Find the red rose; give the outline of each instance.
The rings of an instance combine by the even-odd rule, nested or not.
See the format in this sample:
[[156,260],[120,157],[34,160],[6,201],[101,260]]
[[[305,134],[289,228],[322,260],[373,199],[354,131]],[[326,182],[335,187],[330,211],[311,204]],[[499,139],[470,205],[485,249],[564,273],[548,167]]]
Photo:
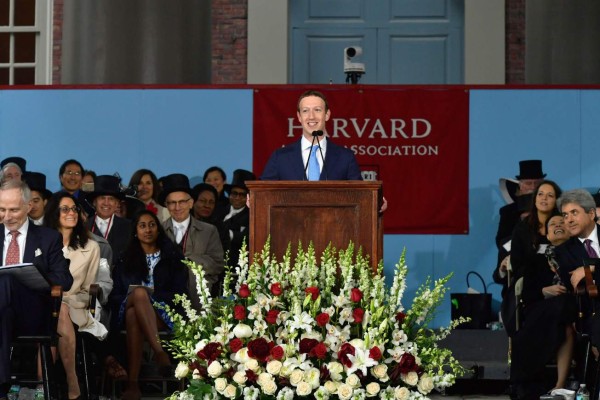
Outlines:
[[220,356],[221,352],[221,344],[219,343],[212,342],[207,344],[204,348],[197,353],[197,356],[200,358],[208,361],[207,364],[215,360]]
[[229,343],[229,346],[232,353],[236,353],[238,351],[243,347],[243,343],[241,339],[237,338],[233,338]]
[[380,347],[375,346],[369,350],[369,355],[373,360],[378,361],[382,358],[382,354],[380,349],[378,348]]
[[398,312],[396,315],[396,320],[400,326],[402,325],[406,317],[406,314],[402,312]]
[[234,317],[235,319],[240,321],[245,319],[246,317],[246,308],[242,305],[235,305],[234,308]]
[[399,363],[398,361],[398,366],[402,374],[406,374],[412,371],[414,371],[418,370],[418,366],[414,357],[414,356],[409,353],[404,353],[401,357]]
[[314,286],[310,286],[312,287],[307,287],[305,290],[306,295],[310,294],[313,301],[317,299],[319,296],[319,288]]
[[329,314],[325,313],[321,313],[317,315],[315,319],[318,326],[323,327],[325,327],[329,321],[331,319],[330,318]]
[[348,356],[349,354],[354,355],[355,355],[355,349],[352,345],[348,343],[344,343],[338,352],[338,359],[341,363],[347,367],[351,367],[353,363],[349,360]]
[[258,338],[253,340],[248,343],[248,356],[262,362],[266,361],[270,354],[271,348],[272,347],[266,339],[262,338]]
[[310,353],[310,352],[319,342],[315,339],[304,338],[300,340],[299,347],[299,353],[301,354],[305,354]]
[[357,308],[353,310],[353,313],[354,323],[359,324],[363,321],[364,314],[364,310],[361,308]]
[[280,346],[276,346],[272,348],[270,352],[271,355],[274,360],[279,360],[283,359],[284,353],[284,349]]
[[271,293],[275,296],[277,296],[281,295],[282,291],[281,284],[278,282],[276,283],[271,284],[270,289]]
[[239,296],[242,298],[248,298],[250,295],[250,290],[247,284],[242,284],[240,287],[239,292]]
[[265,317],[265,321],[269,324],[273,325],[276,324],[278,315],[279,314],[279,310],[272,309],[268,311]]
[[357,303],[361,301],[363,296],[363,295],[360,289],[356,288],[352,288],[351,290],[350,299],[352,302]]
[[315,346],[314,346],[312,350],[310,351],[309,356],[314,357],[321,360],[324,359],[327,355],[328,350],[327,346],[323,343],[319,343]]

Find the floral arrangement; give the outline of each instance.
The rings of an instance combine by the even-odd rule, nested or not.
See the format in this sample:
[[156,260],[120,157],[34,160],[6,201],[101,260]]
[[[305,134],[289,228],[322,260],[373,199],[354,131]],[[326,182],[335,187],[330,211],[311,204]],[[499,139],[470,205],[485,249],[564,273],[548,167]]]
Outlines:
[[305,252],[301,245],[292,263],[290,245],[281,263],[272,258],[268,242],[263,251],[255,256],[253,264],[249,267],[246,246],[242,248],[239,265],[235,269],[237,279],[232,293],[233,270],[226,271],[223,299],[212,299],[206,287],[202,267],[191,262],[187,263],[196,276],[203,310],[199,312],[191,308],[189,300],[183,295],[175,300],[184,306],[185,317],[167,309],[174,321],[174,337],[165,344],[179,361],[175,374],[177,378],[190,380],[186,390],[172,394],[168,399],[291,399],[295,398],[336,399],[424,399],[430,392],[451,386],[464,371],[448,349],[438,347],[437,342],[448,335],[451,329],[465,320],[453,321],[449,327],[437,331],[427,328],[447,289],[445,285],[451,275],[433,282],[429,279],[419,288],[411,308],[405,309],[401,303],[407,272],[404,251],[396,267],[392,287],[386,290],[382,262],[375,272],[359,249],[356,253],[352,242],[346,250],[325,249],[318,264],[312,243]]

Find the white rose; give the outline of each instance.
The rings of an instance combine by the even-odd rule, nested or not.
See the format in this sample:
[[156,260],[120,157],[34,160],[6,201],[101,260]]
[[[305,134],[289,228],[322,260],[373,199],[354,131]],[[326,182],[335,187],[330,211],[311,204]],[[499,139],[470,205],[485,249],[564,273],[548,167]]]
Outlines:
[[267,372],[268,372],[273,375],[278,375],[281,370],[283,365],[281,362],[277,360],[273,360],[268,363],[266,367]]
[[187,364],[183,362],[179,362],[175,370],[175,376],[177,379],[181,379],[186,377],[187,376],[189,372],[189,368]]
[[338,383],[331,381],[326,381],[324,385],[325,390],[330,393],[328,394],[334,394],[336,393],[338,389],[339,383]]
[[208,373],[210,377],[215,378],[219,377],[221,374],[223,369],[219,361],[214,360],[216,361],[211,362],[207,369],[207,373]]
[[380,391],[380,385],[376,382],[372,382],[368,384],[367,383],[366,389],[367,397],[373,397],[377,395]]
[[337,391],[337,394],[340,400],[347,400],[351,398],[353,393],[353,388],[350,386],[346,384],[340,384]]
[[260,373],[257,379],[257,382],[259,386],[263,386],[264,385],[266,381],[273,380],[273,378],[271,374],[266,372],[261,372],[263,373]]
[[407,374],[402,374],[401,377],[404,382],[411,386],[413,386],[417,385],[418,381],[418,375],[416,372],[412,371]]
[[354,347],[358,349],[365,350],[364,340],[356,338],[350,341],[350,344]]
[[361,386],[361,384],[360,380],[356,374],[350,374],[346,379],[345,383],[353,388],[357,388]]
[[223,394],[226,398],[233,399],[236,397],[237,391],[236,387],[234,385],[230,384],[228,384],[223,392]]
[[394,391],[394,396],[396,400],[408,400],[410,395],[410,391],[405,387],[397,387]]
[[278,388],[276,382],[275,384],[274,378],[270,380],[265,382],[265,384],[261,386],[263,393],[270,396],[274,395]]
[[344,368],[342,364],[338,362],[331,362],[327,364],[327,367],[330,373],[331,378],[335,381],[341,381],[342,377],[342,375],[341,375],[344,370]]
[[255,359],[250,359],[244,363],[244,366],[248,369],[255,372],[258,370],[259,366],[258,361]]
[[311,368],[306,371],[305,372],[304,376],[304,380],[312,386],[312,389],[317,389],[320,385],[320,370],[316,368]]
[[378,364],[371,369],[371,374],[376,378],[382,382],[387,382],[389,379],[387,372],[388,366],[385,364]]
[[249,326],[245,324],[239,323],[233,330],[234,336],[238,338],[248,338],[252,336],[252,328]]
[[300,381],[302,382],[299,382],[296,388],[296,393],[300,396],[306,396],[312,393],[313,388],[312,385],[304,381]]
[[301,382],[302,381],[304,377],[304,373],[302,370],[296,369],[291,373],[291,374],[289,378],[290,384],[293,386],[297,386],[299,382]]
[[224,378],[216,378],[214,382],[214,386],[217,392],[221,394],[223,394],[224,391],[228,384],[226,379]]
[[235,373],[233,377],[234,382],[241,386],[245,384],[247,380],[247,378],[245,372],[246,371],[239,371]]
[[417,387],[420,393],[425,394],[427,394],[433,390],[434,386],[433,379],[429,376],[427,374],[423,374],[420,379],[418,384]]

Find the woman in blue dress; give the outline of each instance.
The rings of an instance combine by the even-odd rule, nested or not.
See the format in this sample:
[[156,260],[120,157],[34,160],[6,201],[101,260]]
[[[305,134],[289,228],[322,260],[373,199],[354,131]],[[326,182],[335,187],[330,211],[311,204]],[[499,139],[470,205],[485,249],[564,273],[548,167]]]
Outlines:
[[121,399],[141,399],[141,393],[138,382],[142,356],[142,347],[145,339],[153,350],[156,363],[161,367],[169,367],[171,363],[169,356],[164,350],[158,338],[158,331],[172,329],[172,322],[160,305],[174,306],[173,301],[176,294],[187,294],[188,278],[188,269],[182,262],[183,256],[180,250],[167,237],[156,215],[151,211],[143,210],[133,218],[131,233],[128,246],[113,271],[114,288],[109,298],[113,319],[110,327],[120,329],[125,327],[127,334],[128,382]]

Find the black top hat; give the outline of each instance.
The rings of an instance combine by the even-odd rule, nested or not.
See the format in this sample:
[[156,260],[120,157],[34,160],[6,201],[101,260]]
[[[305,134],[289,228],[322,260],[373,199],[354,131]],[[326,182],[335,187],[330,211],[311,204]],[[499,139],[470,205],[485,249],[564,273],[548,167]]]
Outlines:
[[0,162],[0,168],[3,168],[6,164],[10,163],[14,163],[20,167],[22,173],[26,173],[26,161],[24,158],[18,157],[8,157]]
[[542,179],[547,175],[542,172],[542,160],[525,160],[519,162],[520,174],[515,177],[520,180],[525,179]]
[[125,194],[121,191],[120,184],[121,179],[117,177],[110,175],[98,175],[94,180],[94,191],[87,194],[85,198],[92,202],[96,197],[101,196],[108,195],[113,196],[122,201],[125,197]]
[[215,187],[209,184],[203,183],[199,183],[192,188],[192,196],[194,200],[195,201],[196,201],[198,197],[202,192],[206,191],[210,191],[215,196],[215,200],[216,200],[220,197],[219,196],[218,192]]
[[183,174],[176,173],[161,178],[162,180],[162,191],[159,196],[159,203],[164,206],[167,196],[172,193],[181,191],[187,193],[192,197],[192,192],[190,188],[189,180],[187,176]]
[[23,179],[32,191],[37,191],[41,194],[44,199],[49,199],[53,193],[46,188],[46,175],[42,173],[36,172],[27,172],[23,175]]
[[256,176],[250,171],[242,169],[238,169],[233,172],[233,178],[231,184],[224,185],[224,190],[229,193],[233,187],[238,187],[248,191],[248,189],[245,184],[246,181],[251,180],[256,180]]

